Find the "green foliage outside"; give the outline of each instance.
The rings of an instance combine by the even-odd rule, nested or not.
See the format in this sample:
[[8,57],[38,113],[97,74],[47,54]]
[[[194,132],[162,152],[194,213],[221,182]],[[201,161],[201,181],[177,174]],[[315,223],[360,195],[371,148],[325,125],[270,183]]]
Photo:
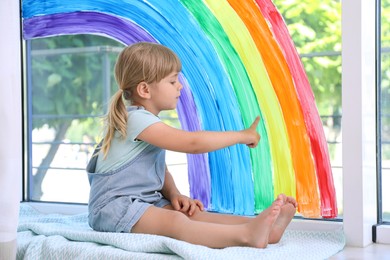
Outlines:
[[[82,132],[87,133],[91,136],[96,136],[96,127],[92,127],[91,115],[103,115],[108,98],[103,97],[104,90],[105,60],[106,57],[109,64],[109,73],[111,72],[114,65],[117,54],[108,52],[103,49],[99,52],[86,50],[79,53],[71,53],[78,48],[86,48],[96,46],[114,46],[123,47],[123,45],[113,40],[104,37],[88,35],[70,35],[47,38],[33,40],[31,44],[33,50],[61,50],[61,54],[50,53],[45,55],[33,54],[32,63],[32,112],[35,117],[33,121],[33,128],[39,128],[45,125],[56,129],[62,124],[70,123],[72,127],[80,126]],[[76,134],[73,128],[72,137],[72,141],[78,142],[82,141],[81,136]],[[112,74],[106,74],[109,79],[109,84],[113,89],[115,86],[115,81]],[[80,118],[73,118],[75,114]]]
[[[300,1],[286,0],[273,0],[276,6],[283,16],[296,47],[299,54],[311,54],[316,55],[317,53],[321,56],[313,58],[302,58],[303,63],[316,98],[318,108],[321,115],[335,115],[337,116],[341,114],[341,5],[340,1],[330,0],[317,1],[307,0]],[[337,56],[322,56],[327,54],[335,55]]]

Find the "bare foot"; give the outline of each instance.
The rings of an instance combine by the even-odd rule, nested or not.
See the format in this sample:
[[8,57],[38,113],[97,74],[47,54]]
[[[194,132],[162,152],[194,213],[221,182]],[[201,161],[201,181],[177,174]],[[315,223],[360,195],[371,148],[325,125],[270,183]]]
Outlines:
[[287,227],[291,221],[295,214],[296,210],[295,204],[287,202],[281,207],[281,211],[272,228],[269,235],[269,243],[278,243],[283,235],[284,232]]
[[259,248],[263,248],[267,247],[269,239],[270,232],[272,231],[273,226],[277,219],[281,211],[281,209],[285,202],[283,195],[279,195],[276,200],[272,204],[272,205],[259,214],[256,218],[252,221],[248,223],[249,231],[251,235],[248,242],[249,246]]

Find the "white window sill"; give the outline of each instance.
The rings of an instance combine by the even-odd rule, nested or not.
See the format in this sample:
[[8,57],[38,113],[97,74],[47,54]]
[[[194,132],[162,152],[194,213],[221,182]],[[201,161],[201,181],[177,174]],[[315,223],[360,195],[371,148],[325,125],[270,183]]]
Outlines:
[[288,227],[289,230],[294,230],[315,231],[329,231],[338,230],[343,228],[343,222],[341,221],[329,221],[325,220],[299,219],[293,219],[289,226]]

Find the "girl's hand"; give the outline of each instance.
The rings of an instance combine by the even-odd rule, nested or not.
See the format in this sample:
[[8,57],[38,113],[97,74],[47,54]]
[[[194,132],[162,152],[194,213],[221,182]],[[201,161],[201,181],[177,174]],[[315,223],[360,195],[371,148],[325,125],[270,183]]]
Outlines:
[[197,209],[201,210],[201,211],[205,210],[202,202],[196,199],[192,199],[188,197],[181,194],[179,194],[175,196],[172,196],[170,202],[171,200],[172,207],[176,210],[184,213],[188,215],[188,216],[192,216]]
[[251,148],[255,148],[257,145],[260,139],[260,134],[256,131],[257,127],[260,120],[260,118],[258,115],[250,127],[242,131],[242,132],[245,136],[244,141],[240,143],[246,144],[246,145]]

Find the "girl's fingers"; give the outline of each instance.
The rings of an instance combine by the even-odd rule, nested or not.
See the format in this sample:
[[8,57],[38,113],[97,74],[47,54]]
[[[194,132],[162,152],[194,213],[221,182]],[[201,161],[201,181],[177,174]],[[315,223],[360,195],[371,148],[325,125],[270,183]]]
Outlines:
[[192,216],[196,209],[196,207],[197,207],[195,203],[191,203],[190,208],[188,212],[189,216]]
[[189,200],[184,200],[183,202],[182,200],[182,204],[181,211],[183,212],[187,212],[190,208],[191,205],[190,204],[188,201]]
[[251,126],[251,128],[252,128],[256,129],[260,120],[260,118],[261,117],[257,116]]
[[195,199],[194,201],[197,207],[202,211],[204,211],[204,207],[203,203],[199,200]]
[[173,208],[174,209],[178,211],[182,208],[181,207],[178,200],[174,200],[170,202],[172,203],[171,204]]

